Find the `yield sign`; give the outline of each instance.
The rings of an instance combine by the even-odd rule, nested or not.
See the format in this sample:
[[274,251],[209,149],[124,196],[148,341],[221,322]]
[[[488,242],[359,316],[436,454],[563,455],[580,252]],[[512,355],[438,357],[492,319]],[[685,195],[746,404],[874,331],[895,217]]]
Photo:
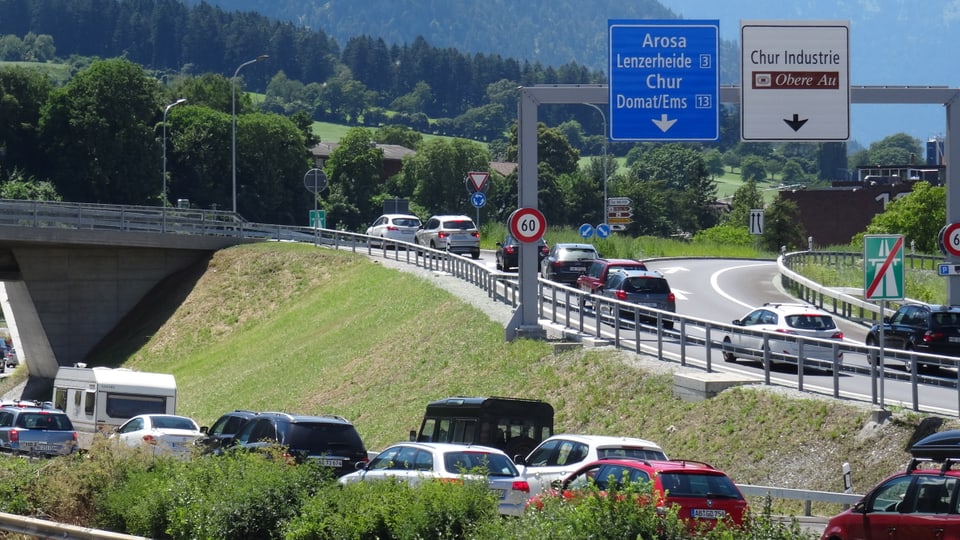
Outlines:
[[900,235],[864,235],[864,263],[865,277],[864,300],[902,300],[904,296],[904,267],[903,263],[904,255],[903,251],[904,237]]
[[486,172],[467,172],[467,179],[468,189],[469,189],[475,192],[486,192],[486,185],[490,174]]

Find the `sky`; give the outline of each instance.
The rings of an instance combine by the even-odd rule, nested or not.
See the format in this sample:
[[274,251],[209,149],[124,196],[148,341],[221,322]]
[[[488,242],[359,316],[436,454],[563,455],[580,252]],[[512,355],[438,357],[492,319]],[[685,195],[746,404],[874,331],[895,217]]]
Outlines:
[[[704,19],[719,20],[721,38],[739,43],[740,20],[847,21],[850,26],[850,85],[855,86],[939,86],[960,87],[960,0],[794,0],[763,2],[756,0],[660,0],[663,5],[685,19]],[[851,104],[851,139],[866,147],[870,144],[895,133],[906,133],[923,142],[933,137],[944,137],[946,129],[946,111],[943,105],[885,105]]]

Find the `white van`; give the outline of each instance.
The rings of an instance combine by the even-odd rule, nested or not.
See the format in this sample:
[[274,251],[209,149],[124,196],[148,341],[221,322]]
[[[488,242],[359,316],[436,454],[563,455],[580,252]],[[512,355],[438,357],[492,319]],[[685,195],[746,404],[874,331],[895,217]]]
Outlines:
[[96,434],[108,436],[114,429],[133,416],[150,413],[175,414],[177,388],[173,374],[139,372],[124,368],[88,367],[60,367],[54,382],[53,399],[54,406],[67,414],[78,433],[80,449],[89,449]]

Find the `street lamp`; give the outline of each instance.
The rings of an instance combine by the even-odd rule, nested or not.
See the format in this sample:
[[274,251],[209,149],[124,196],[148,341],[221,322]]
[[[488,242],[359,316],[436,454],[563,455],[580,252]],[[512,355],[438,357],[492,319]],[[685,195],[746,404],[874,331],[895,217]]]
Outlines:
[[607,157],[608,139],[609,139],[606,126],[606,119],[604,111],[597,105],[590,103],[581,103],[584,105],[589,106],[597,110],[601,115],[603,126],[603,133],[604,137],[603,146],[603,195],[602,210],[600,218],[601,223],[605,223],[607,219],[607,186],[608,172],[607,174],[608,161]]
[[236,165],[236,79],[241,69],[248,65],[267,59],[269,55],[261,55],[253,59],[245,62],[238,66],[231,80],[232,98],[231,102],[232,108],[232,210],[235,215],[237,211],[237,190]]
[[167,191],[166,184],[167,178],[166,167],[167,163],[166,148],[166,131],[167,115],[170,109],[187,101],[185,98],[181,98],[176,101],[166,106],[163,115],[163,154],[162,165],[163,163],[162,180],[161,203],[163,208],[162,213],[162,232],[165,232],[165,221],[167,201]]

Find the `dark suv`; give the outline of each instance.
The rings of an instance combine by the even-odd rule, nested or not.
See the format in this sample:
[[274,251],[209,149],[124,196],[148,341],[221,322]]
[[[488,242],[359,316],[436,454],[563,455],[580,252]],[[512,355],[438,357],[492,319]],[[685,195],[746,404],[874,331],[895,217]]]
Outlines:
[[[600,293],[602,297],[626,302],[640,306],[653,308],[665,311],[676,312],[675,296],[666,280],[659,272],[642,270],[618,270],[608,276],[606,284]],[[606,309],[610,314],[617,313],[619,318],[634,319],[636,310],[620,306],[618,312],[616,305],[607,303]],[[656,316],[652,314],[646,314],[641,311],[640,317],[649,321],[656,322]],[[671,328],[673,321],[664,321],[664,327]]]
[[570,285],[576,284],[578,277],[587,271],[588,266],[600,256],[593,245],[576,243],[558,243],[553,246],[547,255],[541,262],[541,275],[545,279]]
[[218,454],[233,444],[234,437],[246,424],[248,421],[257,416],[257,412],[245,410],[235,410],[221,415],[209,428],[201,427],[201,431],[205,432],[205,436],[197,441],[197,444],[202,447],[203,452]]
[[[883,325],[884,347],[941,355],[960,356],[960,306],[930,305],[909,303],[902,306],[890,317],[885,317]],[[867,346],[879,346],[880,325],[876,324],[870,329],[865,340]],[[870,361],[874,363],[876,354],[869,354]],[[905,363],[909,369],[908,359]]]
[[337,477],[357,470],[357,462],[367,462],[368,456],[364,444],[352,423],[340,416],[317,416],[297,415],[280,412],[263,412],[250,419],[234,438],[236,448],[251,450],[261,449],[274,445],[279,445],[285,448],[290,458],[299,463],[311,461],[332,469]]
[[[518,267],[520,242],[514,237],[511,234],[507,233],[503,241],[496,244],[497,248],[495,256],[496,260],[496,269],[499,270],[507,271]],[[542,237],[537,243],[538,259],[538,265],[546,257],[549,251],[549,246]]]

